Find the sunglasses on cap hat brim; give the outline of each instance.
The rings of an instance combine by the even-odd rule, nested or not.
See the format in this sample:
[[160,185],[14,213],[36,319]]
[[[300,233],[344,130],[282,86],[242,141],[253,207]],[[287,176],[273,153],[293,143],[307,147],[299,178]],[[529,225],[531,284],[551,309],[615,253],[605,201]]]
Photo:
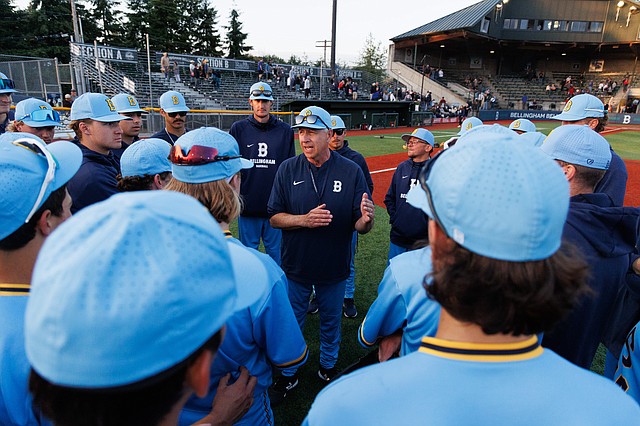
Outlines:
[[272,95],[272,91],[270,90],[261,90],[257,89],[252,91],[251,90],[251,95],[254,96],[261,96],[263,95],[268,97]]
[[327,129],[331,130],[331,128],[323,121],[321,117],[311,114],[313,115],[309,115],[305,116],[299,115],[295,117],[295,121],[296,125],[300,125],[305,121],[309,124],[314,124],[319,120]]
[[194,145],[190,148],[188,153],[186,155],[180,145],[173,145],[168,158],[171,163],[177,165],[202,165],[222,161],[229,161],[229,160],[241,158],[241,156],[221,156],[216,148],[198,145]]
[[23,121],[28,118],[35,122],[40,122],[53,121],[60,122],[60,116],[58,112],[54,110],[44,109],[39,109],[32,112],[23,116],[24,117],[17,118],[18,121]]

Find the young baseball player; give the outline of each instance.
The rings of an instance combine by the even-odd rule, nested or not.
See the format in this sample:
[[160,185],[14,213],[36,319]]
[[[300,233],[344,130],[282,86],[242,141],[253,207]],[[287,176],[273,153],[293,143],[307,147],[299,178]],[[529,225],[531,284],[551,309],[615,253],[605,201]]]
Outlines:
[[42,139],[47,144],[52,143],[55,132],[55,127],[60,125],[60,117],[57,111],[53,110],[49,103],[35,98],[28,98],[16,103],[15,114],[16,119],[8,126],[7,131],[12,132],[23,132],[35,135]]
[[267,205],[277,170],[283,161],[295,156],[294,135],[291,127],[270,113],[274,101],[272,89],[267,83],[259,82],[252,85],[249,91],[249,103],[253,114],[246,119],[234,122],[229,132],[237,141],[242,157],[254,163],[255,167],[242,172],[241,192],[245,206],[238,220],[239,237],[243,244],[257,250],[261,239],[267,252],[280,266],[281,260],[280,250],[282,235],[282,231],[271,226],[267,212]]
[[590,277],[588,283],[592,292],[584,296],[570,314],[545,334],[542,343],[571,362],[586,369],[590,368],[599,344],[604,342],[617,361],[624,338],[614,342],[605,337],[610,333],[608,321],[613,313],[616,297],[624,289],[629,262],[629,256],[633,251],[636,243],[639,214],[637,209],[628,207],[617,207],[607,194],[594,192],[595,187],[605,174],[611,163],[611,149],[606,139],[585,125],[567,125],[558,127],[549,134],[540,149],[560,164],[569,183],[571,199],[566,223],[563,234],[564,239],[574,244],[589,261]]
[[117,187],[120,192],[143,190],[159,190],[164,188],[168,184],[171,179],[171,171],[172,167],[168,158],[170,153],[171,145],[161,139],[154,138],[150,138],[137,142],[125,150],[120,160],[121,169],[121,173],[118,177],[118,182]]
[[165,126],[162,130],[151,136],[155,138],[163,139],[171,145],[173,145],[177,139],[188,131],[186,126],[187,115],[191,109],[186,104],[184,96],[180,93],[176,91],[167,91],[161,95],[159,102],[160,104],[160,113],[164,120]]
[[117,112],[122,115],[131,118],[128,120],[123,120],[118,123],[122,131],[122,140],[120,148],[113,150],[114,155],[120,159],[127,148],[140,139],[139,135],[141,130],[142,122],[142,115],[148,112],[143,110],[134,96],[124,93],[120,93],[111,98]]
[[0,425],[32,425],[47,424],[38,411],[33,409],[28,389],[29,366],[24,347],[24,314],[29,295],[34,263],[42,245],[55,229],[71,215],[70,209],[72,201],[66,189],[66,183],[80,167],[82,155],[78,147],[68,142],[58,142],[48,145],[34,135],[23,133],[3,133],[0,137],[0,320],[3,325],[0,336]]
[[[287,297],[287,282],[284,273],[270,256],[244,246],[230,235],[229,224],[239,216],[241,210],[240,193],[240,170],[253,167],[253,163],[241,157],[236,140],[227,133],[215,128],[201,128],[189,132],[177,140],[169,156],[172,163],[173,178],[166,189],[184,193],[198,199],[210,212],[223,229],[230,245],[259,258],[266,269],[265,274],[268,278],[268,288],[260,292],[254,287],[251,277],[252,271],[241,271],[240,276],[250,275],[239,281],[238,286],[249,292],[257,292],[260,297],[255,303],[233,315],[227,323],[227,335],[211,370],[211,382],[215,383],[229,371],[237,371],[240,366],[246,366],[258,380],[254,393],[254,402],[251,408],[238,424],[249,425],[273,425],[273,415],[267,390],[272,382],[272,365],[279,369],[296,368],[307,360],[307,347]],[[181,414],[180,424],[189,425],[207,413],[217,391],[213,386],[204,398],[191,397]]]
[[418,352],[354,372],[331,385],[318,395],[304,424],[315,425],[338,424],[463,424],[509,425],[623,424],[636,422],[640,415],[640,407],[605,378],[568,363],[550,350],[541,347],[536,335],[548,329],[567,313],[585,288],[586,264],[572,248],[562,243],[562,233],[569,205],[569,188],[561,168],[537,148],[517,143],[514,136],[479,133],[434,158],[421,173],[419,186],[410,193],[428,216],[433,268],[426,288],[428,295],[442,306],[436,337],[425,337]]
[[117,176],[120,172],[119,162],[111,150],[121,148],[121,130],[118,123],[122,120],[129,120],[130,118],[117,113],[113,102],[104,95],[96,93],[86,93],[77,98],[72,105],[70,117],[71,121],[69,126],[76,134],[75,142],[83,152],[83,160],[81,168],[69,182],[68,188],[73,200],[72,212],[74,213],[92,204],[106,199],[117,192]]
[[[587,125],[593,130],[599,133],[605,130],[608,119],[604,106],[601,100],[590,94],[580,94],[573,97],[566,103],[565,107],[561,113],[553,117],[554,120],[562,121],[562,125],[572,124],[577,125]],[[617,206],[623,206],[628,174],[624,161],[610,147],[612,156],[610,166],[605,174],[596,187],[594,192],[599,193],[605,193],[609,195]]]
[[[264,268],[255,256],[227,243],[216,222],[202,205],[191,197],[168,191],[144,191],[120,194],[82,210],[51,236],[40,251],[25,316],[26,353],[32,368],[29,386],[35,404],[55,425],[176,425],[181,408],[192,393],[202,397],[209,393],[211,364],[225,335],[225,324],[234,314],[255,303],[267,286]],[[234,388],[233,398],[215,401],[213,412],[203,420],[209,424],[231,424],[241,416],[251,403],[254,383],[245,370],[234,373],[235,384],[228,386],[229,375],[220,383],[219,394]],[[251,280],[252,292],[239,286],[240,275]],[[158,255],[158,248],[171,251],[172,256]]]

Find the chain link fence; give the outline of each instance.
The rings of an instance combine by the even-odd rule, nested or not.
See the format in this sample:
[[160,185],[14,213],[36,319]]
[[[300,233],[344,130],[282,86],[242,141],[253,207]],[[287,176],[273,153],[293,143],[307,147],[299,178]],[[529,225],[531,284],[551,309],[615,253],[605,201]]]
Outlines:
[[61,105],[64,94],[63,88],[71,90],[72,84],[71,69],[69,64],[59,64],[57,58],[39,58],[0,54],[0,71],[14,81],[18,93],[13,95],[14,102],[30,97],[34,97],[50,101],[55,105]]

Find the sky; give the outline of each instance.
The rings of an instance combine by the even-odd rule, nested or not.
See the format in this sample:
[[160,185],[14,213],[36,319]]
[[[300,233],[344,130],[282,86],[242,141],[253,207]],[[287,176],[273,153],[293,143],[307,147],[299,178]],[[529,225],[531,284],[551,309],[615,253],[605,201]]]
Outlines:
[[[315,47],[318,41],[331,40],[332,0],[315,0],[303,2],[294,1],[236,0],[209,0],[218,10],[220,34],[225,31],[220,27],[228,24],[229,12],[234,5],[240,13],[240,19],[243,24],[243,31],[248,34],[247,45],[253,46],[252,54],[257,55],[274,54],[286,60],[293,54],[302,58],[306,56],[311,62],[323,57],[323,48]],[[376,41],[380,42],[385,51],[390,43],[389,39],[470,5],[481,0],[368,0],[338,0],[337,15],[336,54],[338,63],[355,64],[364,46],[367,36],[371,33]],[[25,8],[29,0],[14,0],[14,4],[20,8]],[[327,49],[327,61],[330,61],[330,49]]]

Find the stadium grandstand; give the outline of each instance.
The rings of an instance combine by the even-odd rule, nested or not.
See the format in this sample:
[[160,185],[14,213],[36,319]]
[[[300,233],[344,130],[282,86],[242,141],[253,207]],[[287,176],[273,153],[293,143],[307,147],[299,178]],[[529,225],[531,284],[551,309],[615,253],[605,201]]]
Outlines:
[[[615,111],[635,106],[626,88],[638,87],[636,76],[640,30],[640,2],[619,0],[541,0],[533,2],[526,0],[485,0],[394,37],[389,49],[388,69],[390,76],[413,88],[421,88],[422,92],[432,91],[434,96],[473,102],[478,93],[489,91],[494,99],[493,108],[527,109],[558,109],[570,94],[579,91],[590,92],[599,96]],[[422,77],[430,69],[443,69],[444,78],[426,79]]]

